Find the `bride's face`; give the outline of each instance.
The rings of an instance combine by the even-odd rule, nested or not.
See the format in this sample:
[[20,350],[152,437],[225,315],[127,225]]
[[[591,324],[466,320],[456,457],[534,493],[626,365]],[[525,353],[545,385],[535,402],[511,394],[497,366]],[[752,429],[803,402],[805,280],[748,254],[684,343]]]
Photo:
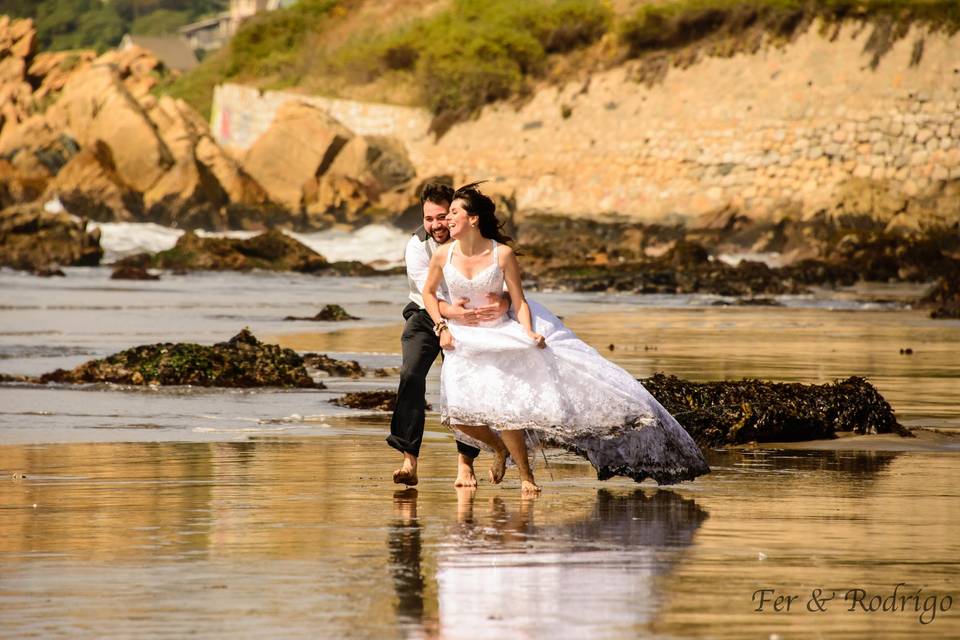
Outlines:
[[455,199],[451,204],[446,220],[450,235],[454,239],[462,237],[472,229],[475,229],[475,225],[471,225],[471,218],[464,207],[464,201],[461,199]]

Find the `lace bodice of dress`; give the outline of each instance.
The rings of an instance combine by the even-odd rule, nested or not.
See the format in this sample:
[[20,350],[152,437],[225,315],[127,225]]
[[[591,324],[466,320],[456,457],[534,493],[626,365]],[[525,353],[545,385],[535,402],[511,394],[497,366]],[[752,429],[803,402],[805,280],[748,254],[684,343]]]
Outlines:
[[495,240],[491,240],[493,262],[487,267],[477,272],[473,278],[467,278],[453,265],[452,260],[453,253],[456,247],[457,241],[449,248],[446,262],[443,269],[443,274],[451,299],[455,301],[461,298],[466,298],[470,301],[464,307],[473,308],[487,304],[487,294],[492,293],[498,294],[502,293],[504,280],[502,271],[498,262],[498,244]]

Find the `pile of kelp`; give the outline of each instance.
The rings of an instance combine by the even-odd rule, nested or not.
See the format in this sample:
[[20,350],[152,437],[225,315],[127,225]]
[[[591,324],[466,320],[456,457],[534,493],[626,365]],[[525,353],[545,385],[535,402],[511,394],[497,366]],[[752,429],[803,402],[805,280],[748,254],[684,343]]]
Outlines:
[[209,346],[187,343],[167,343],[139,346],[112,355],[104,359],[91,360],[69,371],[61,369],[43,375],[36,381],[42,383],[110,383],[132,385],[190,385],[206,387],[224,387],[245,388],[252,387],[323,388],[322,383],[314,382],[305,369],[303,359],[293,350],[260,342],[249,330],[245,329],[228,341]]
[[697,383],[661,374],[640,381],[648,390],[684,427],[701,447],[716,447],[753,442],[784,442],[835,438],[837,432],[852,432],[860,434],[896,433],[902,436],[911,436],[910,432],[899,424],[891,407],[874,386],[863,378],[853,377],[827,384],[811,385],[750,380]]

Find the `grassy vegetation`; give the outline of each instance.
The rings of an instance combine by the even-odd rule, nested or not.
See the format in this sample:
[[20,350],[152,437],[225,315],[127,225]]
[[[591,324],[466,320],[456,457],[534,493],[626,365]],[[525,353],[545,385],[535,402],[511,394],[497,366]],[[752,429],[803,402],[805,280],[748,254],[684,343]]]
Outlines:
[[435,113],[467,113],[489,102],[508,97],[522,91],[527,79],[543,74],[549,54],[566,52],[595,42],[609,29],[612,14],[600,0],[530,0],[523,2],[508,0],[457,0],[449,10],[434,17],[388,33],[358,38],[333,55],[332,65],[335,70],[361,81],[368,81],[390,71],[406,71],[412,73],[421,91],[423,103]]
[[894,38],[911,23],[918,22],[953,32],[960,28],[960,3],[955,0],[682,0],[675,2],[645,5],[623,20],[619,29],[620,38],[627,47],[630,56],[635,57],[649,51],[675,48],[718,36],[734,37],[749,30],[760,30],[775,40],[791,36],[798,28],[817,17],[832,23],[846,19],[876,20],[885,19],[902,27],[900,32],[890,32]]
[[911,23],[918,22],[952,31],[960,30],[960,2],[956,0],[669,0],[645,4],[625,15],[614,14],[606,0],[452,0],[445,10],[395,28],[367,29],[330,51],[317,45],[324,33],[362,0],[302,0],[293,6],[261,16],[245,25],[226,49],[207,58],[200,67],[161,90],[183,98],[208,115],[214,85],[230,79],[272,88],[307,84],[312,88],[361,86],[386,80],[416,88],[415,100],[439,116],[434,123],[461,119],[485,104],[525,93],[533,81],[547,74],[554,56],[589,46],[609,34],[618,52],[610,62],[710,43],[709,53],[720,55],[787,39],[820,17],[831,23],[854,18],[886,25],[874,46],[877,60]]

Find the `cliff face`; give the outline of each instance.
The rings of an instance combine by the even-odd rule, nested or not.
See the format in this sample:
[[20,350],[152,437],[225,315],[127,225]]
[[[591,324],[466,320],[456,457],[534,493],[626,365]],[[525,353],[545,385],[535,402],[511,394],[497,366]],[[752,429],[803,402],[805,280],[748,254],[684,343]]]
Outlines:
[[[357,131],[387,127],[405,143],[419,176],[453,174],[458,180],[491,179],[498,190],[515,195],[519,209],[592,217],[619,214],[644,221],[690,221],[705,214],[731,208],[756,219],[810,217],[818,212],[868,214],[904,228],[958,222],[960,211],[960,37],[914,28],[878,56],[877,29],[849,22],[836,27],[816,24],[787,45],[726,58],[704,57],[684,68],[656,59],[639,60],[560,86],[544,86],[519,106],[503,102],[485,108],[476,119],[455,125],[439,141],[427,132],[430,117],[422,110],[316,98],[322,108],[335,109],[343,123]],[[220,89],[214,109],[214,132],[223,144],[245,147],[287,96],[275,93],[257,94],[229,85]]]

